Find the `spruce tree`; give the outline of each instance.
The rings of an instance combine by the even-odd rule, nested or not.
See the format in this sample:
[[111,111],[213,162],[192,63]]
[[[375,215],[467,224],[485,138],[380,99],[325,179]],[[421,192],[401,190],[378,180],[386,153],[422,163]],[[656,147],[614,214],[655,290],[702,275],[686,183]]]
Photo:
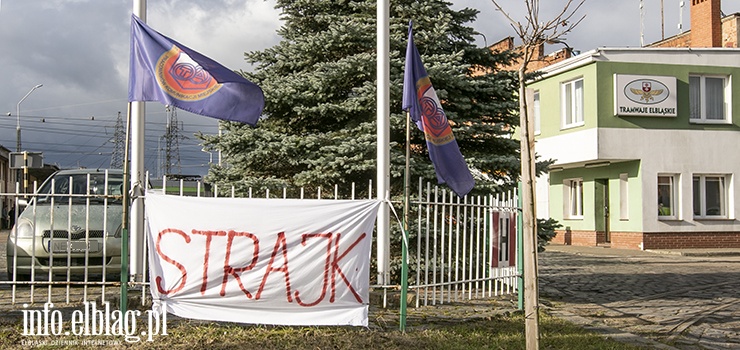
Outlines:
[[[319,187],[330,189],[336,184],[345,189],[353,182],[357,183],[357,196],[367,196],[368,181],[376,178],[376,0],[276,0],[285,24],[278,30],[282,42],[265,50],[245,53],[246,60],[256,66],[253,72],[242,74],[263,88],[265,96],[265,110],[256,127],[235,123],[222,122],[223,136],[200,135],[207,147],[222,151],[223,166],[212,166],[206,178],[209,183],[235,185],[241,193],[248,187],[273,191],[300,186],[313,190]],[[495,69],[511,60],[511,53],[493,53],[487,48],[475,45],[476,31],[469,26],[479,13],[473,9],[452,10],[448,2],[437,0],[393,0],[390,8],[391,74],[391,186],[394,194],[402,193],[405,150],[405,114],[401,109],[403,74],[409,20],[413,20],[415,42],[434,87],[438,94],[460,148],[477,181],[474,193],[488,193],[513,184],[519,175],[518,142],[511,139],[512,127],[519,122],[515,115],[517,82],[513,73]],[[419,177],[436,182],[433,166],[429,159],[423,133],[414,127],[412,131],[411,183]],[[473,74],[483,70],[493,71],[488,74]]]

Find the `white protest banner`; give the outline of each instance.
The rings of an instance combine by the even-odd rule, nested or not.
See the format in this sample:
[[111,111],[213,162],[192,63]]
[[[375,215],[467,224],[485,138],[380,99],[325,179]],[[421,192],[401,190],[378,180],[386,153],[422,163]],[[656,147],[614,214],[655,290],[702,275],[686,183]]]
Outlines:
[[146,196],[146,213],[149,248],[151,291],[154,300],[165,304],[168,312],[181,317],[258,324],[289,325],[344,325],[367,326],[371,237],[377,212],[380,202],[372,200],[304,200],[282,199],[207,198],[171,196],[148,192]]

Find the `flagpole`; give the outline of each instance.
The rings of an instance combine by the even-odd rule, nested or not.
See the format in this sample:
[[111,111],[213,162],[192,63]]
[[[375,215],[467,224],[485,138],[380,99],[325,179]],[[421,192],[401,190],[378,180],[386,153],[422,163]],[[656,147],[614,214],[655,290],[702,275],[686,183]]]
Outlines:
[[408,265],[408,231],[410,192],[410,113],[406,110],[406,135],[405,158],[404,191],[404,215],[403,224],[402,247],[401,291],[400,304],[400,331],[405,333],[407,313]]
[[122,313],[125,314],[128,306],[128,285],[129,277],[127,273],[129,266],[129,176],[130,178],[129,161],[130,133],[131,129],[131,101],[127,105],[127,114],[125,140],[123,170],[122,228],[121,237],[121,264],[120,279],[121,283],[120,290],[120,303],[119,307]]
[[[376,193],[378,200],[383,201],[390,200],[390,122],[389,118],[390,110],[390,60],[389,56],[390,44],[389,24],[390,12],[389,0],[377,0],[377,8],[376,12],[377,20],[377,73],[377,112],[376,116],[377,124],[376,137],[377,141],[376,176]],[[377,277],[379,285],[388,285],[390,281],[390,236],[389,232],[390,220],[389,206],[385,205],[379,210],[377,218]]]
[[[131,187],[135,192],[131,202],[131,220],[130,251],[130,271],[131,281],[138,282],[143,282],[143,249],[144,227],[144,205],[140,190],[145,182],[144,175],[145,170],[144,163],[145,137],[145,102],[137,101],[131,102],[131,126],[132,130],[131,141],[131,183]],[[146,23],[147,4],[146,0],[133,0],[133,14],[140,18],[142,22]]]

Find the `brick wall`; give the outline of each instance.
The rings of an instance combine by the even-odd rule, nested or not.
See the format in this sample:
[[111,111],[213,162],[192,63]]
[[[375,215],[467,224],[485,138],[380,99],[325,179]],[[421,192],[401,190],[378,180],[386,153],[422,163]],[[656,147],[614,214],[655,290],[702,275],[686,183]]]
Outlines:
[[[598,236],[597,232],[593,231],[584,231],[562,230],[557,230],[556,235],[551,242],[557,244],[569,245],[584,246],[595,246],[599,243]],[[602,235],[603,238],[603,232]]]
[[[527,70],[528,72],[535,71],[542,68],[561,61],[571,57],[571,51],[566,48],[563,48],[547,55],[544,54],[544,44],[543,44],[535,48],[531,60],[528,65]],[[521,46],[514,46],[514,37],[507,37],[489,46],[489,49],[493,52],[501,52],[509,50],[512,50],[517,53],[522,53],[523,47]],[[509,65],[496,67],[501,70],[518,70],[521,64],[521,59],[514,59]],[[483,71],[478,68],[473,75],[477,75]]]
[[726,17],[722,22],[722,39],[723,47],[733,48],[737,48],[740,37],[738,37],[738,22],[740,22],[740,14],[735,14]]
[[[736,13],[727,16],[721,20],[721,46],[729,48],[738,48],[738,41],[740,41],[738,37],[738,22],[740,22],[740,14]],[[692,46],[692,31],[687,31],[657,42],[646,45],[646,47],[675,48],[688,47]]]
[[[709,248],[740,248],[740,232],[683,232],[655,233],[627,232],[610,232],[610,247],[621,249],[686,249]],[[586,231],[558,230],[552,241],[555,244],[582,246],[597,246],[605,241],[604,232]]]
[[610,232],[611,243],[610,248],[629,249],[641,249],[643,242],[643,233],[637,232]]
[[679,233],[644,233],[644,249],[681,249],[704,248],[740,248],[740,232],[681,232]]
[[507,37],[489,46],[489,49],[494,52],[501,52],[513,49],[514,47],[514,38],[512,37]]
[[646,47],[669,48],[676,48],[691,47],[691,31],[685,32],[672,37],[670,37],[661,41],[646,45]]
[[722,47],[722,41],[720,0],[691,0],[690,17],[691,15],[691,47]]

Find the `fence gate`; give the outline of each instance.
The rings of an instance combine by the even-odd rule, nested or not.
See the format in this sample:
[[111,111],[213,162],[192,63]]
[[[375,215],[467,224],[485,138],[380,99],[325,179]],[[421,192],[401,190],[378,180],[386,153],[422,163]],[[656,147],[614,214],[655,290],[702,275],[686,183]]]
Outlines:
[[488,297],[516,292],[518,272],[515,264],[517,251],[516,246],[516,217],[518,212],[515,192],[499,196],[467,196],[461,199],[451,191],[442,189],[429,183],[425,187],[420,178],[417,194],[411,198],[411,204],[416,213],[416,225],[409,219],[417,232],[410,232],[410,244],[409,289],[416,292],[416,306],[449,302],[467,299]]

